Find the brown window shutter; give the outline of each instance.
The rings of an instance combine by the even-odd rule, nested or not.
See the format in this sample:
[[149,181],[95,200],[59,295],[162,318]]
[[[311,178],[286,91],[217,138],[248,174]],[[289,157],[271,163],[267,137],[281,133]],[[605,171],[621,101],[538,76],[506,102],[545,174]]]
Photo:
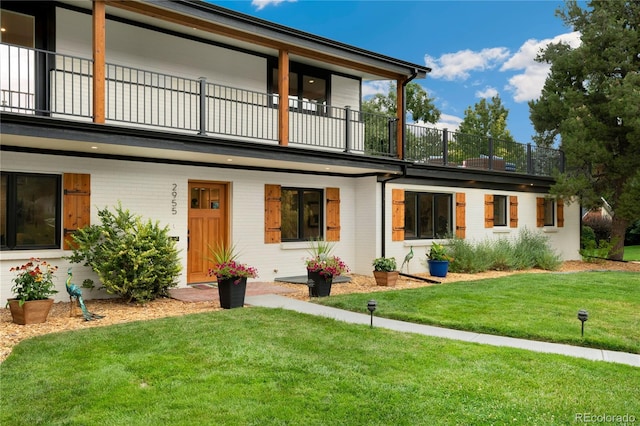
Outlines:
[[63,176],[63,239],[63,249],[68,250],[75,248],[71,236],[74,231],[90,225],[90,199],[91,193],[90,174],[81,174],[65,173]]
[[466,193],[456,193],[456,207],[455,211],[456,217],[456,237],[462,239],[466,237]]
[[536,226],[539,227],[543,227],[544,225],[545,209],[545,199],[542,197],[537,197],[536,200]]
[[273,185],[265,184],[265,244],[277,243],[281,242],[281,185]]
[[557,227],[564,227],[564,202],[562,198],[557,199]]
[[405,227],[405,191],[402,189],[392,189],[392,241],[404,241],[405,235],[404,231]]
[[510,214],[509,212],[510,220],[510,227],[513,228],[517,228],[518,226],[518,197],[516,196],[511,196],[509,197],[510,207]]
[[485,218],[484,225],[485,228],[494,228],[494,196],[490,194],[485,194],[484,199],[485,206],[484,209],[485,215],[484,213]]
[[340,241],[340,188],[326,188],[326,241]]

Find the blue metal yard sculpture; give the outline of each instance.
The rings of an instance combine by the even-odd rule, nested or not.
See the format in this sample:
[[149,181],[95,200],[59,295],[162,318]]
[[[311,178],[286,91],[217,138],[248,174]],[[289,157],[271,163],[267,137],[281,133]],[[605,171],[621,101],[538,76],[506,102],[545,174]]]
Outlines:
[[411,245],[410,250],[410,252],[406,255],[400,269],[401,271],[405,264],[407,265],[407,272],[409,272],[409,263],[413,257],[414,255],[413,251],[413,247]]
[[85,320],[88,321],[104,318],[103,316],[89,312],[86,307],[82,297],[82,292],[81,288],[71,282],[72,276],[72,268],[68,268],[68,276],[66,282],[66,289],[70,297],[71,305],[73,310],[73,298],[77,299],[79,305],[82,311]]

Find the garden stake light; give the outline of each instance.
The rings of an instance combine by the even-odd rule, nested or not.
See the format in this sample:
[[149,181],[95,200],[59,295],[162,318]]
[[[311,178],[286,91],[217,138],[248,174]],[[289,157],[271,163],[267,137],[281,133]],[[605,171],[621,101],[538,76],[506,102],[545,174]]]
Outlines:
[[374,300],[370,300],[369,302],[368,300],[367,308],[370,312],[371,316],[371,324],[370,326],[372,329],[373,325],[373,313],[376,309],[377,305],[377,302]]
[[312,288],[313,288],[315,284],[313,279],[308,279],[307,284],[307,285],[309,289],[309,296],[310,298],[313,297],[313,293]]
[[578,311],[578,315],[577,316],[579,320],[580,320],[582,324],[582,328],[581,330],[582,338],[584,335],[584,322],[588,320],[588,313],[586,310],[582,310],[582,309]]

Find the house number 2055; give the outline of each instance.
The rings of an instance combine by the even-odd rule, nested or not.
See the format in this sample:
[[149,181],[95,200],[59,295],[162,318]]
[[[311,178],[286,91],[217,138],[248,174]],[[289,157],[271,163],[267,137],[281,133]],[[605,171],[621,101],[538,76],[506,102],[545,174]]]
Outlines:
[[171,205],[172,207],[171,212],[172,210],[172,215],[176,215],[177,213],[177,184],[173,183],[175,184],[172,184],[172,193],[171,191],[172,198]]

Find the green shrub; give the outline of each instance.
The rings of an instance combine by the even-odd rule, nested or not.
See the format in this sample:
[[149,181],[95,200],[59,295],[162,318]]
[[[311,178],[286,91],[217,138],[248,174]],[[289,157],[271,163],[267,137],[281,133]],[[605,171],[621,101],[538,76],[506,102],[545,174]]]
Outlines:
[[75,232],[73,238],[77,246],[69,258],[72,263],[81,263],[92,268],[97,274],[108,293],[122,297],[128,302],[145,302],[168,294],[168,289],[175,286],[181,268],[175,243],[168,235],[169,227],[161,228],[157,222],[145,221],[118,205],[113,213],[106,208],[98,213],[102,224],[89,226]]
[[606,240],[600,240],[598,243],[595,239],[586,241],[584,247],[579,250],[579,253],[584,261],[590,263],[600,263],[609,258],[609,257],[614,245],[613,243]]
[[384,257],[380,257],[373,260],[372,265],[374,267],[374,271],[392,272],[397,270],[397,265],[396,261],[394,257],[388,258]]
[[516,243],[516,251],[523,253],[527,256],[527,268],[539,268],[547,270],[555,270],[559,268],[562,262],[560,258],[549,245],[547,237],[540,233],[535,233],[527,229],[520,230]]
[[612,223],[612,219],[609,217],[605,217],[598,215],[587,215],[583,220],[583,225],[589,226],[594,231],[596,240],[598,244],[603,240],[607,241],[611,239]]
[[581,248],[592,248],[596,246],[596,235],[594,229],[589,226],[583,224],[581,235]]
[[625,235],[625,246],[640,245],[640,220],[637,220],[631,224],[627,229]]
[[556,270],[562,263],[559,256],[549,247],[548,240],[544,235],[523,229],[515,240],[510,240],[505,238],[494,240],[485,240],[475,243],[455,238],[447,243],[451,255],[454,259],[450,266],[450,272],[475,273],[490,270],[523,270],[537,267],[548,270]]
[[490,255],[491,257],[491,269],[501,271],[507,271],[515,269],[514,263],[515,259],[513,255],[513,247],[511,243],[508,239],[500,238],[502,239],[494,240],[490,243],[491,249]]
[[453,259],[448,269],[452,272],[467,273],[473,273],[488,270],[490,266],[490,262],[487,255],[488,251],[486,244],[479,244],[475,246],[467,240],[454,238],[447,243],[450,255]]

